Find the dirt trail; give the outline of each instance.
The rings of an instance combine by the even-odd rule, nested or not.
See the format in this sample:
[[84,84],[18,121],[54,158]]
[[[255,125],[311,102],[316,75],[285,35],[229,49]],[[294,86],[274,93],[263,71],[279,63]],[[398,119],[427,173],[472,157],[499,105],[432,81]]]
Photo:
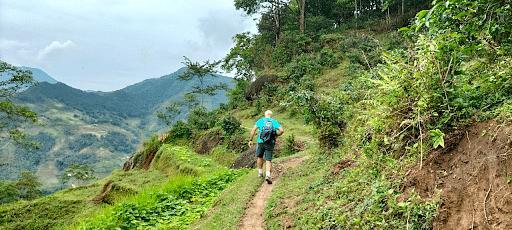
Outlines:
[[255,230],[264,229],[264,220],[263,215],[265,211],[265,207],[274,187],[277,185],[280,178],[283,173],[287,170],[295,167],[301,164],[305,160],[311,156],[307,155],[297,158],[290,159],[284,162],[277,163],[273,162],[272,172],[273,182],[272,184],[268,184],[264,181],[251,201],[250,201],[243,217],[241,225],[239,229],[242,230]]

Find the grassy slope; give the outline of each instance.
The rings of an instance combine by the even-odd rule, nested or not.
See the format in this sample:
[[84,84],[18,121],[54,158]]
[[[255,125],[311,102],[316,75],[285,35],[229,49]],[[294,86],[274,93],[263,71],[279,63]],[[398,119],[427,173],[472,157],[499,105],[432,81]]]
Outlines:
[[[103,205],[96,205],[93,200],[101,191],[103,187],[107,182],[112,181],[116,185],[116,189],[108,199],[114,201],[119,201],[133,193],[139,192],[149,188],[157,187],[168,181],[170,176],[184,174],[180,170],[180,165],[196,165],[201,164],[207,166],[192,168],[199,170],[195,174],[199,176],[205,174],[209,174],[219,170],[225,170],[225,167],[213,162],[204,156],[191,156],[192,161],[185,163],[177,158],[174,151],[162,147],[161,161],[148,170],[142,170],[136,169],[129,171],[117,170],[111,173],[108,177],[88,185],[62,190],[52,195],[29,202],[20,202],[13,204],[0,206],[0,229],[62,229],[64,225],[73,225],[78,220],[89,217],[95,213],[99,212]],[[179,151],[185,152],[190,151],[185,148]]]

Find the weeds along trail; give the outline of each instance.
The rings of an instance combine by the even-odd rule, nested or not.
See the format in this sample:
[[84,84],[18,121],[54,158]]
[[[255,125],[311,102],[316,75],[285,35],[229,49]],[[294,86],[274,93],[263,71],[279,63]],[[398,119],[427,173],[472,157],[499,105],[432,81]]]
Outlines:
[[297,166],[310,157],[310,155],[306,155],[300,157],[288,159],[282,162],[274,162],[272,167],[273,183],[268,185],[264,180],[257,192],[249,203],[242,218],[241,224],[239,230],[255,230],[264,229],[265,225],[263,215],[265,211],[265,207],[268,201],[274,187],[279,185],[279,180],[282,174],[289,169]]

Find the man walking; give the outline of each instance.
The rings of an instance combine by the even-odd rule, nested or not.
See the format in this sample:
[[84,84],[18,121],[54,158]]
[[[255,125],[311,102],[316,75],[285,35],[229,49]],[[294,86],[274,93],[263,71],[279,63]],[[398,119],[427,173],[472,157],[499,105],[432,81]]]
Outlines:
[[252,129],[250,133],[249,144],[249,148],[252,148],[254,144],[252,140],[255,134],[256,130],[260,129],[259,130],[256,153],[257,161],[258,172],[258,177],[262,177],[263,159],[266,163],[266,174],[265,179],[268,184],[272,184],[270,173],[272,165],[272,158],[274,150],[275,144],[275,137],[280,136],[285,132],[281,125],[277,121],[273,119],[273,113],[268,109],[263,116],[265,117],[258,120],[255,125]]

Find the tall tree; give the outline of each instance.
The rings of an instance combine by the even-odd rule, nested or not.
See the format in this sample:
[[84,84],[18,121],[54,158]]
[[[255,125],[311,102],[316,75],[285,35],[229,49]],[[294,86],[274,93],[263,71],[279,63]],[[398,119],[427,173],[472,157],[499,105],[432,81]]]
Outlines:
[[178,77],[178,80],[187,81],[191,80],[196,77],[200,82],[200,86],[195,86],[193,87],[195,90],[191,92],[201,94],[200,107],[204,107],[203,104],[203,95],[206,94],[212,96],[216,95],[215,91],[221,89],[227,90],[227,84],[223,83],[209,86],[205,86],[205,81],[208,76],[215,77],[218,72],[217,67],[220,63],[220,61],[216,61],[212,62],[212,63],[208,60],[201,64],[197,62],[192,62],[189,58],[185,57],[185,62],[183,62],[188,68],[186,72]]
[[20,179],[19,179],[15,182],[15,186],[17,189],[19,193],[19,198],[21,199],[30,201],[42,196],[43,195],[42,191],[38,189],[42,184],[43,183],[39,182],[36,175],[32,174],[27,171],[21,171],[20,174]]
[[[235,0],[235,6],[237,10],[243,9],[245,13],[249,15],[260,14],[271,14],[276,28],[275,36],[277,41],[278,40],[281,28],[281,20],[282,8],[286,6],[287,1],[281,0],[250,0],[252,1],[244,0]],[[298,0],[301,1],[303,0]]]
[[255,39],[251,36],[249,32],[238,34],[233,37],[233,41],[237,44],[232,48],[231,48],[230,52],[223,60],[221,68],[228,72],[235,70],[235,79],[241,79],[249,81],[253,80],[254,74],[253,68],[255,67],[255,56],[256,54],[254,46],[255,46]]
[[38,117],[36,113],[23,106],[17,105],[13,102],[13,98],[16,93],[32,85],[36,84],[33,79],[31,71],[22,70],[5,62],[0,61],[0,76],[7,77],[8,80],[0,81],[0,140],[9,137],[17,144],[19,144],[27,148],[37,148],[37,143],[33,142],[27,141],[29,135],[21,131],[24,124],[36,124],[38,121]]

